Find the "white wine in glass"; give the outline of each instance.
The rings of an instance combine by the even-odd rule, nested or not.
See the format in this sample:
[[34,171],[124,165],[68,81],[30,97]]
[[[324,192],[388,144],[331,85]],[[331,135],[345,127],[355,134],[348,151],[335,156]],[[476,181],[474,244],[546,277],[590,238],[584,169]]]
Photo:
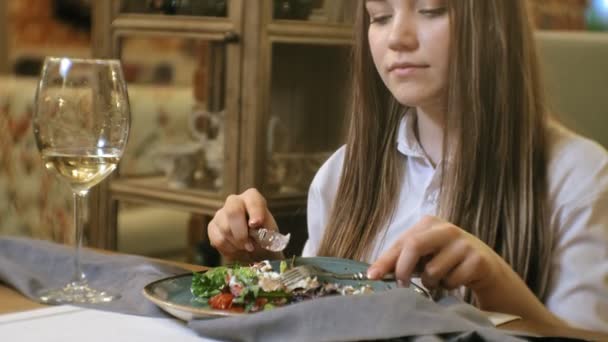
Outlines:
[[116,60],[82,59],[47,57],[43,66],[36,94],[33,125],[36,142],[46,168],[54,173],[72,188],[74,199],[75,251],[74,260],[74,271],[72,279],[63,287],[41,290],[37,295],[42,302],[55,304],[78,303],[104,303],[117,299],[121,296],[106,289],[99,289],[89,284],[81,266],[80,253],[83,237],[83,211],[86,207],[86,197],[90,189],[104,179],[115,170],[126,146],[130,124],[130,114],[128,96],[120,62]]

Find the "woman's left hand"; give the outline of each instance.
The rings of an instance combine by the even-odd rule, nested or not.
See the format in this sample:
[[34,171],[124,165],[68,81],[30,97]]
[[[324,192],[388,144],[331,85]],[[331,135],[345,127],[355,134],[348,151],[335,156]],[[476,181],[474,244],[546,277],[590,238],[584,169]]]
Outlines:
[[453,224],[432,216],[426,216],[409,229],[402,233],[395,243],[372,264],[368,271],[368,276],[375,279],[386,273],[394,270],[397,278],[400,282],[407,284],[412,274],[419,273],[424,286],[430,289],[441,287],[449,290],[465,286],[476,292],[503,280],[505,272],[505,266],[511,270],[499,255],[479,239]]
[[479,308],[483,310],[500,312],[512,314],[538,322],[543,322],[557,327],[565,324],[549,311],[532,292],[521,278],[493,249],[471,234],[456,226],[437,217],[426,216],[400,236],[396,242],[372,264],[368,270],[368,276],[372,279],[378,279],[388,272],[394,271],[399,282],[407,284],[414,274],[418,272],[424,285],[430,289],[438,287],[451,290],[463,286],[472,290]]

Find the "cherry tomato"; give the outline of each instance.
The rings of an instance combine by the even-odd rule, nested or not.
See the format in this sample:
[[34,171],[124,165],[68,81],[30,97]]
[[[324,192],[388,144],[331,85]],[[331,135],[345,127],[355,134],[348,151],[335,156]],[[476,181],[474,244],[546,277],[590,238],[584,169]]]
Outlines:
[[221,293],[211,297],[208,301],[208,302],[211,307],[215,309],[223,309],[221,310],[230,309],[232,306],[232,302],[234,298],[234,296],[230,293]]

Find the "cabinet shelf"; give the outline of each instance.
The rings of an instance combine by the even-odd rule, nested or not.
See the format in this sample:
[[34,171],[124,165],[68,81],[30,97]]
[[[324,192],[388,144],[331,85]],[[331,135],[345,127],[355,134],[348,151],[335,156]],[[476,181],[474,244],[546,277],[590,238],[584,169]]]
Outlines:
[[267,33],[271,41],[282,42],[291,42],[319,44],[344,45],[351,43],[352,37],[352,31],[350,27],[339,24],[324,24],[312,22],[297,22],[284,20],[286,21],[275,21],[267,25]]
[[[206,215],[213,215],[223,204],[225,200],[225,195],[202,190],[188,188],[184,189],[175,189],[170,187],[165,177],[155,176],[146,177],[144,176],[136,176],[132,177],[123,177],[113,180],[110,184],[111,198],[115,200],[151,205],[160,205],[173,208],[177,210]],[[301,194],[280,194],[268,199],[268,205],[271,211],[276,211],[279,216],[283,213],[298,211],[304,211],[306,203],[306,196]]]
[[153,15],[135,14],[122,14],[113,20],[112,27],[117,30],[141,30],[146,31],[175,32],[195,33],[199,32],[212,33],[224,33],[233,30],[234,26],[230,20],[226,18],[194,17]]

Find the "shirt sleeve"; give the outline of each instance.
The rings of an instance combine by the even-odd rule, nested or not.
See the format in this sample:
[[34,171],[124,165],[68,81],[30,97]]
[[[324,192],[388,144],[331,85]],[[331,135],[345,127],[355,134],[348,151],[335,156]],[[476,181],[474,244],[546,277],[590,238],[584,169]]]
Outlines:
[[319,208],[320,196],[318,188],[313,180],[309,190],[307,205],[307,215],[308,237],[303,249],[302,254],[303,257],[307,257],[316,256],[319,246],[323,228],[322,226],[320,213],[323,211]]
[[578,165],[568,168],[569,163],[560,162],[556,167],[561,166],[559,181],[554,184],[556,189],[551,218],[551,224],[555,229],[557,236],[553,251],[551,278],[545,303],[548,309],[571,324],[583,328],[599,331],[608,332],[608,158],[605,151],[592,150],[590,154],[583,149],[583,157],[573,157]]
[[336,194],[343,163],[345,148],[341,147],[324,163],[315,176],[309,188],[307,204],[307,216],[308,238],[304,246],[302,253],[304,257],[316,256],[320,245]]

